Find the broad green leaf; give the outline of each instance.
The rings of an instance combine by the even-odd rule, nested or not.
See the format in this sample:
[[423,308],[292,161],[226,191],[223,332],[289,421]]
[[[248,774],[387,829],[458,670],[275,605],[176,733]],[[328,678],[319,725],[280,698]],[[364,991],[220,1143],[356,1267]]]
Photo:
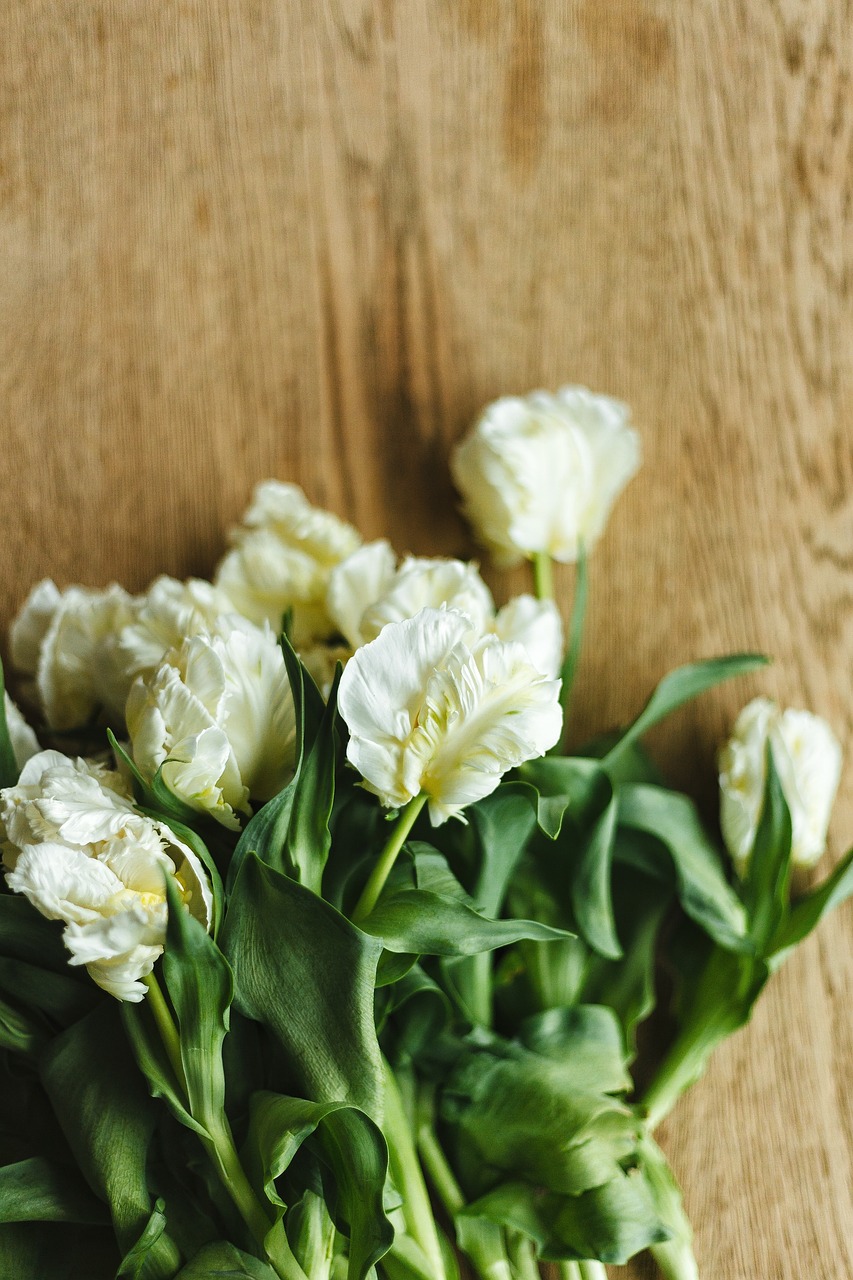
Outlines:
[[312,677],[295,651],[285,630],[279,638],[294,704],[296,723],[297,757],[297,772],[314,743],[320,725],[325,714],[326,704]]
[[[69,953],[62,941],[62,922],[48,920],[22,895],[0,893],[0,955],[26,962],[62,975],[75,976],[75,971],[69,968]],[[77,978],[81,985],[92,985],[88,975],[78,973]]]
[[579,1090],[598,1090],[610,1093],[624,1093],[632,1088],[632,1080],[624,1065],[624,1035],[618,1019],[612,1010],[600,1005],[581,1005],[570,1008],[552,1009],[529,1017],[522,1025],[519,1039],[531,1052],[561,1063],[567,1070],[573,1086]]
[[359,925],[363,931],[379,939],[387,950],[398,953],[440,955],[472,955],[514,943],[522,938],[549,941],[566,937],[566,932],[528,920],[489,920],[458,900],[424,890],[412,889],[383,895],[375,908]]
[[105,1206],[92,1194],[76,1168],[54,1164],[42,1157],[34,1157],[0,1168],[0,1223],[32,1221],[70,1222],[96,1225],[110,1221]]
[[472,896],[480,911],[487,916],[497,916],[502,907],[508,883],[523,853],[535,825],[535,813],[529,802],[529,795],[515,784],[505,782],[490,796],[469,807],[465,814],[477,837],[480,853],[480,863]]
[[155,1249],[166,1230],[167,1223],[165,1213],[165,1206],[162,1199],[158,1199],[140,1237],[123,1258],[116,1274],[116,1280],[143,1280],[149,1254]]
[[611,866],[617,819],[618,803],[615,796],[589,830],[584,832],[580,841],[576,863],[572,870],[570,885],[572,906],[579,933],[597,953],[618,960],[623,954],[616,931],[611,896]]
[[575,826],[582,826],[591,815],[601,813],[613,795],[610,779],[599,761],[576,756],[566,757],[547,756],[522,765],[519,771],[520,778],[533,787],[538,794],[537,810],[539,826],[552,840],[559,836],[566,814]]
[[[13,1280],[113,1280],[119,1256],[109,1230],[68,1224],[31,1222],[0,1224],[0,1276]],[[81,1259],[86,1260],[81,1272]]]
[[0,1049],[28,1057],[34,1056],[44,1045],[49,1037],[45,1026],[36,1021],[7,1001],[0,999]]
[[335,727],[338,674],[321,718],[315,729],[310,743],[301,754],[294,778],[251,819],[240,837],[229,867],[228,888],[232,890],[246,854],[253,852],[264,863],[289,876],[319,894],[331,843],[329,824],[334,801],[337,748],[337,735]]
[[11,741],[7,723],[5,704],[5,681],[2,663],[0,661],[0,789],[12,787],[17,784],[20,773]]
[[175,1280],[278,1280],[276,1272],[266,1263],[242,1251],[230,1243],[223,1241],[205,1245],[186,1266],[181,1269]]
[[851,849],[822,884],[792,905],[787,917],[774,934],[769,950],[771,968],[777,968],[787,956],[792,948],[804,939],[830,911],[853,895],[853,849]]
[[762,655],[746,653],[711,659],[685,665],[667,674],[660,682],[640,715],[624,732],[605,757],[603,763],[608,770],[615,766],[622,752],[664,718],[683,705],[725,680],[751,672],[767,664],[767,658]]
[[405,975],[401,976],[390,989],[388,1015],[382,1035],[382,1043],[386,1058],[395,1064],[401,1057],[416,1058],[424,1048],[428,1048],[450,1023],[452,1010],[449,998],[438,984],[418,965],[414,965]]
[[373,992],[381,943],[355,927],[333,907],[291,879],[263,864],[253,852],[247,855],[235,884],[219,943],[234,972],[236,1008],[267,1027],[284,1053],[292,1079],[280,1083],[295,1087],[314,1102],[343,1101],[378,1115],[381,1092],[381,1065],[373,1018]]
[[743,905],[725,877],[720,854],[705,832],[694,806],[687,797],[664,788],[640,784],[620,786],[618,793],[620,825],[645,832],[659,840],[671,859],[677,892],[684,911],[723,947],[749,949],[747,920]]
[[766,759],[767,773],[761,814],[743,884],[743,898],[749,917],[749,932],[758,954],[764,955],[774,934],[788,914],[791,867],[792,835],[791,817],[774,760],[772,748],[768,742]]
[[165,983],[175,1011],[180,1037],[181,1058],[191,1114],[211,1132],[221,1123],[225,1108],[225,1076],[222,1059],[222,1046],[229,1027],[229,1010],[233,993],[232,974],[225,957],[200,923],[184,909],[172,879],[167,877],[168,919],[165,950],[162,961]]
[[299,766],[295,780],[292,804],[284,843],[282,863],[273,865],[291,875],[308,888],[319,894],[331,843],[329,823],[334,801],[336,764],[338,745],[335,724],[338,686],[342,669],[339,665],[324,713],[310,750]]
[[656,945],[661,924],[673,896],[646,877],[621,864],[614,876],[614,903],[618,936],[623,940],[624,956],[617,961],[591,955],[583,981],[582,996],[584,1002],[609,1006],[621,1021],[626,1042],[634,1053],[636,1027],[654,1010],[656,999]]
[[[108,1204],[119,1244],[126,1253],[136,1243],[149,1221],[152,1205],[147,1183],[146,1166],[149,1144],[157,1118],[157,1109],[147,1092],[124,1037],[116,1003],[106,1002],[60,1035],[46,1050],[41,1067],[42,1081],[80,1170],[94,1193]],[[144,1271],[144,1280],[171,1280],[180,1263],[180,1254],[165,1233],[150,1251]]]
[[256,1185],[264,1190],[269,1201],[283,1210],[287,1207],[275,1188],[275,1180],[285,1172],[302,1143],[317,1130],[323,1158],[331,1166],[337,1193],[336,1207],[341,1226],[349,1236],[349,1280],[362,1280],[390,1245],[393,1234],[382,1204],[388,1160],[386,1144],[379,1129],[364,1113],[340,1103],[317,1104],[301,1099],[263,1092],[253,1096],[245,1153],[246,1166]]
[[610,1181],[579,1196],[562,1196],[542,1191],[526,1183],[506,1182],[463,1210],[463,1217],[481,1217],[503,1226],[522,1231],[537,1243],[541,1257],[546,1260],[579,1260],[592,1259],[615,1265],[623,1264],[640,1251],[667,1238],[667,1231],[657,1214],[645,1180],[633,1174],[621,1174]]
[[0,992],[33,1010],[47,1014],[63,1028],[88,1013],[105,998],[93,982],[81,983],[67,963],[65,973],[56,973],[18,959],[0,956]]
[[[558,1057],[546,1056],[494,1038],[473,1047],[462,1057],[444,1090],[443,1118],[455,1125],[460,1141],[459,1155],[464,1185],[482,1194],[499,1174],[527,1178],[532,1184],[574,1197],[617,1176],[634,1152],[638,1135],[635,1115],[608,1090],[615,1081],[624,1090],[623,1050],[603,1041],[598,1047],[598,1064],[590,1048],[576,1063],[571,1050]],[[578,1042],[577,1028],[566,1025],[567,1040]]]

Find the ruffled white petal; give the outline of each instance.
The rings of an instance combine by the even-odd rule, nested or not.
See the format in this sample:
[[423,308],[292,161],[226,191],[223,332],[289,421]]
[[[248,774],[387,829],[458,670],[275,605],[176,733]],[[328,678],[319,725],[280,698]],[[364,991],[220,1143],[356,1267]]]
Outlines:
[[7,693],[3,693],[7,728],[17,767],[21,769],[27,761],[40,752],[41,748],[35,733],[27,722],[17,706]]
[[367,608],[385,595],[394,581],[396,558],[392,548],[386,540],[378,540],[361,547],[332,569],[330,573],[326,599],[329,615],[340,633],[354,650],[370,638],[362,632],[362,619]]
[[493,626],[494,632],[505,643],[516,642],[524,645],[533,668],[552,679],[558,676],[561,669],[564,654],[563,629],[559,611],[553,601],[537,599],[530,595],[521,595],[513,599],[497,613]]

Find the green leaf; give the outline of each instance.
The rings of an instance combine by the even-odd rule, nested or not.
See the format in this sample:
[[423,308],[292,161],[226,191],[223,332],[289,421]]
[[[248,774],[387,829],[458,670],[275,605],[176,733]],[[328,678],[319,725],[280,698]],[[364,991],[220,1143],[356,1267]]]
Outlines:
[[82,984],[67,964],[65,973],[54,973],[21,960],[0,956],[0,992],[15,999],[29,1008],[47,1014],[63,1027],[78,1019],[94,1008],[104,997],[94,983]]
[[852,848],[820,886],[795,903],[773,937],[768,951],[772,968],[777,969],[795,945],[803,940],[829,912],[853,895],[853,850]]
[[223,1241],[205,1245],[179,1273],[175,1280],[278,1280],[276,1272],[267,1264],[243,1252],[230,1243]]
[[320,893],[323,874],[331,845],[329,822],[334,801],[336,762],[338,746],[335,724],[338,686],[342,669],[339,663],[327,705],[308,755],[300,764],[297,772],[281,864],[272,863],[277,869],[282,870],[316,893]]
[[295,708],[297,752],[297,773],[314,742],[326,710],[326,704],[313,678],[296,653],[285,630],[279,638]]
[[0,1048],[26,1057],[32,1057],[44,1046],[48,1038],[48,1033],[44,1027],[11,1004],[0,999]]
[[245,1146],[246,1168],[258,1187],[263,1189],[270,1202],[283,1210],[287,1207],[276,1190],[275,1181],[286,1171],[300,1147],[318,1129],[322,1154],[330,1166],[336,1181],[338,1218],[349,1237],[349,1280],[362,1280],[390,1245],[394,1235],[382,1205],[388,1159],[387,1147],[379,1129],[364,1113],[336,1102],[321,1104],[261,1091],[252,1098],[249,1130]]
[[631,1173],[620,1175],[603,1185],[578,1196],[562,1196],[542,1191],[525,1183],[511,1182],[503,1184],[463,1210],[463,1217],[482,1217],[506,1227],[524,1232],[536,1242],[541,1257],[546,1260],[598,1260],[606,1264],[621,1265],[643,1249],[667,1238],[667,1232],[656,1212],[645,1179]]
[[131,777],[135,799],[138,805],[151,816],[161,819],[172,818],[187,827],[199,821],[199,813],[183,802],[168,788],[162,776],[162,764],[151,782],[146,779],[129,754],[118,741],[111,729],[107,729],[107,739],[119,765],[123,765]]
[[775,764],[772,748],[768,742],[766,760],[766,781],[761,815],[743,882],[744,901],[749,917],[749,932],[758,954],[764,955],[774,934],[787,915],[791,872],[792,826],[790,813]]
[[[136,1243],[149,1221],[152,1208],[146,1173],[148,1148],[158,1114],[131,1056],[114,1001],[105,1003],[61,1034],[49,1047],[42,1058],[41,1079],[81,1172],[94,1193],[108,1204],[120,1247],[127,1252]],[[144,1280],[172,1280],[181,1258],[173,1242],[164,1234],[150,1251],[144,1271]]]
[[450,1077],[442,1101],[443,1119],[456,1126],[463,1185],[482,1194],[499,1175],[527,1178],[534,1185],[574,1197],[615,1177],[635,1150],[638,1135],[635,1114],[610,1092],[613,1086],[622,1091],[627,1083],[619,1025],[611,1016],[610,1025],[618,1044],[606,1036],[585,1045],[582,1055],[572,1049],[585,1041],[581,1022],[556,1024],[563,1035],[565,1051],[546,1055],[494,1038],[476,1037]]
[[334,802],[336,765],[338,744],[335,726],[337,690],[340,674],[338,670],[328,704],[324,704],[322,717],[314,730],[310,746],[304,746],[294,778],[251,819],[240,837],[229,867],[228,890],[232,890],[247,853],[255,853],[262,862],[287,875],[319,894],[324,870],[331,845],[329,822]]
[[562,930],[528,920],[490,920],[456,899],[419,889],[413,889],[383,895],[374,909],[359,925],[363,931],[380,939],[386,949],[396,953],[440,955],[472,955],[514,943],[522,939],[549,941],[570,936]]
[[618,960],[623,954],[616,931],[611,896],[611,867],[618,808],[615,796],[589,830],[583,833],[571,881],[571,898],[573,911],[580,934],[599,955]]
[[[26,898],[15,894],[0,894],[0,955],[33,964],[56,973],[73,976],[74,970],[69,968],[69,953],[62,941],[62,922],[46,920]],[[78,978],[81,985],[92,985],[87,974]]]
[[530,1016],[520,1027],[520,1041],[532,1052],[560,1063],[568,1070],[573,1087],[579,1090],[598,1090],[610,1093],[624,1093],[632,1088],[632,1080],[624,1065],[624,1035],[617,1016],[607,1007],[586,1004],[569,1008],[553,1009]]
[[233,993],[232,974],[225,957],[200,923],[183,908],[177,889],[171,877],[166,877],[168,919],[165,950],[162,961],[164,980],[173,1005],[180,1034],[181,1057],[191,1114],[211,1132],[220,1124],[225,1111],[225,1076],[222,1059],[222,1046],[229,1027],[229,1010]]
[[2,662],[0,662],[0,789],[12,787],[17,784],[20,773],[17,763],[8,728],[5,705],[5,682]]
[[537,812],[539,827],[553,840],[559,835],[566,815],[576,827],[582,826],[591,815],[601,813],[609,801],[612,794],[611,782],[599,761],[576,756],[568,757],[547,756],[522,765],[518,772],[523,781],[530,784],[538,794]]
[[0,1168],[0,1223],[35,1221],[71,1222],[96,1225],[110,1221],[104,1205],[94,1197],[76,1169],[57,1165],[41,1157],[34,1157]]
[[[0,1276],[13,1280],[114,1280],[117,1257],[115,1245],[108,1230],[57,1223],[11,1223],[0,1226]],[[85,1260],[82,1273],[80,1267],[81,1259]]]
[[619,787],[619,825],[645,832],[655,837],[668,852],[674,872],[676,889],[684,911],[724,948],[749,949],[747,917],[743,905],[725,877],[720,854],[706,834],[693,804],[687,797],[664,788],[640,784]]
[[312,1101],[347,1101],[371,1114],[378,1114],[381,1091],[381,1064],[373,1017],[373,994],[381,943],[360,930],[312,892],[264,864],[252,852],[246,856],[233,891],[219,943],[235,974],[235,1007],[268,1028],[284,1052],[291,1078],[281,1084],[295,1087]]
[[533,831],[536,820],[527,788],[521,789],[517,784],[503,783],[492,795],[469,807],[465,813],[479,843],[480,862],[472,897],[485,916],[497,916],[502,907],[507,886]]
[[162,1199],[158,1199],[140,1237],[123,1258],[116,1273],[116,1280],[143,1280],[149,1254],[155,1249],[166,1230],[165,1206]]
[[603,764],[608,770],[615,765],[623,751],[660,721],[684,704],[724,681],[767,665],[768,659],[762,655],[746,653],[711,659],[685,665],[667,674],[660,682],[640,715],[623,733],[604,759]]
[[224,909],[224,894],[221,876],[214,860],[206,844],[194,830],[176,818],[149,812],[148,815],[159,820],[172,831],[174,835],[195,853],[208,875],[213,899],[213,915],[211,925],[212,937],[216,939],[221,922]]

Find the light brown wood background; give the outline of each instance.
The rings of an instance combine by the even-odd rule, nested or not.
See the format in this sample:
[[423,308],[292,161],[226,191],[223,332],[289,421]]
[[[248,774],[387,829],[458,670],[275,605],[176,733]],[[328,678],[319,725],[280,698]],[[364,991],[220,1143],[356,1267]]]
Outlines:
[[[662,759],[712,807],[714,745],[742,701],[760,689],[828,716],[849,752],[834,828],[833,857],[853,835],[853,214],[853,12],[845,0],[190,0],[4,0],[0,53],[0,499],[3,623],[38,576],[140,587],[157,572],[209,572],[255,480],[272,475],[301,481],[310,496],[405,549],[446,554],[470,549],[447,479],[447,451],[481,404],[501,393],[578,381],[632,403],[646,457],[593,560],[593,603],[577,707],[577,737],[630,715],[661,672],[682,660],[745,646],[767,649],[777,660],[767,676],[727,689],[676,718],[656,740]],[[684,1183],[705,1280],[848,1280],[853,1272],[853,1034],[851,910],[828,922],[779,976],[751,1027],[717,1055],[709,1075],[666,1126],[663,1141]]]

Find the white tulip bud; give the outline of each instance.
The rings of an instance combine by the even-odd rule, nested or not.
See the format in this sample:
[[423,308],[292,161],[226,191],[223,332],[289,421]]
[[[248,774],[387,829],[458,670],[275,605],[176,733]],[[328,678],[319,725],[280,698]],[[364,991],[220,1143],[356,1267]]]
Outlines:
[[826,721],[804,710],[781,710],[773,701],[759,696],[740,712],[731,737],[719,753],[721,805],[720,816],[724,840],[739,871],[744,873],[750,857],[761,814],[766,782],[766,751],[768,740],[792,822],[792,864],[811,868],[825,852],[827,830],[840,776],[842,756],[840,745]]
[[568,386],[553,394],[538,390],[524,397],[504,397],[487,406],[474,428],[454,451],[451,462],[454,479],[464,501],[464,508],[478,538],[491,550],[497,562],[508,566],[541,553],[563,562],[577,560],[581,542],[588,551],[602,533],[614,501],[637,470],[640,462],[639,435],[629,425],[629,409],[622,402],[590,392],[584,388]]

